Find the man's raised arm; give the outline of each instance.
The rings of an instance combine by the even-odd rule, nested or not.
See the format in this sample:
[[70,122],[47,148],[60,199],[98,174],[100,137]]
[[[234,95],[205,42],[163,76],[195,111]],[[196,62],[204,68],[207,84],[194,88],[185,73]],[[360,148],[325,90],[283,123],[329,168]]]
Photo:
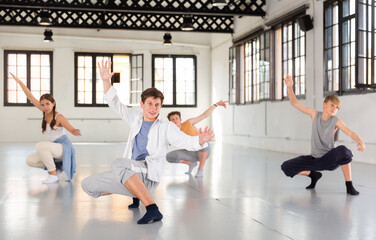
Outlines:
[[211,106],[207,110],[197,117],[188,119],[189,122],[193,125],[194,125],[199,122],[210,116],[215,109],[219,106],[224,106],[222,107],[226,108],[226,103],[229,101],[223,101],[221,100]]

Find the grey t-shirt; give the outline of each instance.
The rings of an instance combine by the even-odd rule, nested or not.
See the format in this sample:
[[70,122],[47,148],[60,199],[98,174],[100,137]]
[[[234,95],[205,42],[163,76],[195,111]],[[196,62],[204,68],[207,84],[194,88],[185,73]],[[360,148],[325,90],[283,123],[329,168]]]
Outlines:
[[329,151],[335,147],[334,141],[335,135],[335,128],[338,118],[333,116],[325,122],[322,118],[322,112],[317,112],[317,113],[313,121],[312,129],[311,144],[311,155],[316,158],[319,158],[326,154]]

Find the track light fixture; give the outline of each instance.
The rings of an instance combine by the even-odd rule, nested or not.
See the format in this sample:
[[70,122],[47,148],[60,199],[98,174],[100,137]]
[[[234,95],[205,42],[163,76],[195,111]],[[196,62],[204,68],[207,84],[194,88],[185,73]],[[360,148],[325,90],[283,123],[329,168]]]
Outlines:
[[183,18],[183,25],[181,29],[184,31],[190,31],[194,30],[194,27],[192,21],[193,21],[192,19],[192,15],[184,15]]
[[163,37],[164,40],[163,45],[167,45],[165,46],[169,45],[172,45],[172,40],[171,42],[172,37],[170,33],[165,33]]
[[222,7],[227,5],[227,4],[226,0],[212,0],[213,4],[212,5],[216,7]]
[[44,33],[45,38],[44,38],[43,42],[53,42],[52,35],[53,37],[53,33],[51,29],[46,29]]
[[39,25],[48,26],[48,25],[52,25],[51,18],[50,20],[51,16],[51,15],[49,11],[45,9],[42,9],[40,13],[40,16]]

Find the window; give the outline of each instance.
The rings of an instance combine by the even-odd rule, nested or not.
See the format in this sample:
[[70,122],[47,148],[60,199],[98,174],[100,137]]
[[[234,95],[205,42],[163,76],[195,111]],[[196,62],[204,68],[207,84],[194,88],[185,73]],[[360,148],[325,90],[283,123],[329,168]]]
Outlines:
[[245,83],[244,87],[245,93],[245,102],[257,102],[261,100],[267,100],[270,98],[269,93],[270,84],[269,86],[270,72],[269,70],[270,66],[270,47],[269,32],[265,32],[253,38],[245,43],[245,75]]
[[111,83],[117,91],[120,101],[127,105],[132,104],[138,104],[140,100],[140,93],[142,92],[143,84],[143,55],[112,54],[104,53],[76,53],[75,56],[75,80],[75,105],[80,107],[93,106],[107,106],[104,96],[103,84],[97,67],[99,62],[106,61],[112,63],[112,71],[115,73],[111,79]]
[[229,100],[230,104],[236,104],[237,102],[237,63],[237,55],[236,53],[237,47],[231,47],[229,50],[229,73],[230,77],[229,94]]
[[260,100],[266,100],[270,99],[270,32],[268,31],[261,35],[260,36],[260,61],[259,70],[260,96]]
[[140,55],[134,55],[130,58],[132,59],[131,63],[131,72],[130,97],[130,104],[133,105],[137,105],[139,104],[141,100],[141,96],[143,89],[143,55],[139,54]]
[[294,83],[293,88],[297,97],[304,97],[306,92],[305,89],[305,32],[301,30],[298,22],[295,17],[275,27],[274,32],[275,36],[275,94],[274,99],[284,99],[287,95],[287,89],[283,83],[283,77],[288,74],[292,76]]
[[244,40],[242,44],[230,48],[229,60],[230,66],[230,102],[238,104],[243,103],[254,103],[263,100],[270,100],[270,31],[262,32],[258,31],[258,34],[252,34],[252,37],[247,37],[248,40]]
[[245,83],[244,87],[245,95],[245,102],[247,103],[258,100],[258,94],[259,80],[258,76],[260,51],[260,42],[258,37],[257,37],[245,43],[245,69],[244,67],[245,72],[244,77],[245,75]]
[[[358,68],[357,83],[359,87],[365,88],[369,87],[376,88],[376,73],[375,69],[376,47],[376,1],[372,0],[367,1],[363,0],[358,0],[358,12],[357,16],[358,30],[358,60]],[[351,13],[351,8],[354,4],[350,4],[350,11]]]
[[152,84],[164,94],[164,106],[171,107],[197,107],[197,98],[196,93],[197,89],[196,82],[196,57],[191,55],[152,55],[153,80]]
[[48,93],[52,93],[52,52],[48,51],[22,51],[4,50],[4,106],[32,106],[31,102],[27,98],[20,86],[15,81],[9,73],[10,72],[14,74],[28,87],[35,98],[39,99],[41,95]]
[[305,62],[306,62],[305,54],[306,41],[305,32],[300,29],[298,18],[305,14],[306,6],[303,6],[287,15],[265,24],[271,27],[271,30],[265,31],[261,28],[255,30],[247,36],[234,41],[234,45],[230,48],[229,57],[230,103],[240,104],[247,103],[254,103],[267,100],[281,100],[288,96],[286,87],[283,82],[284,76],[288,74],[292,76],[294,83],[294,92],[298,98],[305,97],[306,91]]
[[355,61],[356,57],[355,52],[355,0],[348,0],[343,2],[343,12],[341,18],[342,37],[341,46],[342,57],[339,58],[343,60],[340,67],[342,74],[341,78],[342,80],[342,90],[344,91],[356,88],[355,81]]
[[324,8],[325,12],[324,17],[325,28],[324,37],[324,55],[325,67],[324,90],[324,94],[336,94],[341,95],[349,93],[359,93],[376,87],[375,58],[375,31],[376,25],[375,4],[374,0],[367,1],[363,0],[346,0],[342,1],[328,1],[324,3]]
[[340,71],[339,68],[339,33],[338,10],[338,3],[332,3],[326,7],[325,12],[325,24],[324,28],[325,34],[324,53],[325,61],[325,77],[324,92],[334,92],[339,90],[340,83],[339,82]]

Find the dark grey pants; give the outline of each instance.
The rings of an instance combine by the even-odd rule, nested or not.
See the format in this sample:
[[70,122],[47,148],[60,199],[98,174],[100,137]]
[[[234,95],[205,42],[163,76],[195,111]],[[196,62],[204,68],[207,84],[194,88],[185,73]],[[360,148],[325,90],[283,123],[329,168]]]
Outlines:
[[284,162],[281,166],[282,171],[284,172],[286,176],[293,177],[299,173],[303,171],[320,171],[327,170],[331,171],[337,169],[341,165],[347,164],[351,162],[353,156],[351,150],[342,145],[337,147],[330,150],[330,151],[320,158],[315,158],[311,155],[303,156],[298,157]]

